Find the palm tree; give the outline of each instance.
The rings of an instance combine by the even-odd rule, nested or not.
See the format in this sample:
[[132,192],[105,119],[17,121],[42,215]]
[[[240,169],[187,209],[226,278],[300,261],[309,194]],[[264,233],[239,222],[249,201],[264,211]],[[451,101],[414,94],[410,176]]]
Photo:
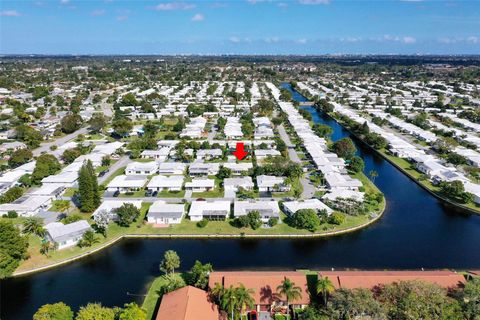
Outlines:
[[81,241],[81,245],[86,247],[90,247],[94,244],[99,242],[99,240],[95,235],[95,233],[91,230],[89,230],[84,233]]
[[378,172],[374,170],[370,170],[369,173],[369,175],[373,182],[375,182],[375,178],[378,177]]
[[213,301],[219,306],[222,300],[222,296],[223,296],[225,292],[225,288],[219,283],[215,283],[215,286],[211,289],[210,294],[212,298]]
[[327,305],[328,295],[332,293],[335,289],[331,280],[327,277],[322,278],[318,279],[316,287],[317,293],[322,295],[324,302],[324,303],[325,308]]
[[221,308],[231,314],[231,319],[233,320],[234,318],[234,310],[236,310],[238,305],[236,297],[236,292],[235,287],[231,286],[228,288],[224,289],[223,294],[221,297],[221,302],[220,304]]
[[253,308],[255,302],[252,296],[254,294],[254,290],[246,288],[243,284],[240,284],[239,287],[235,288],[236,294],[237,308],[239,308],[239,313],[242,314],[248,308]]
[[55,247],[53,243],[49,241],[44,241],[41,243],[40,252],[40,253],[46,256],[47,257],[49,257],[49,253],[50,251],[55,249]]
[[290,302],[294,300],[299,299],[302,297],[302,290],[300,287],[296,286],[294,282],[287,278],[285,278],[282,282],[277,288],[277,293],[281,296],[285,296],[286,300],[287,307],[287,311],[288,315],[290,313],[289,306]]
[[34,234],[40,237],[44,237],[46,232],[44,228],[40,219],[32,217],[30,217],[25,220],[23,224],[23,232],[27,234]]

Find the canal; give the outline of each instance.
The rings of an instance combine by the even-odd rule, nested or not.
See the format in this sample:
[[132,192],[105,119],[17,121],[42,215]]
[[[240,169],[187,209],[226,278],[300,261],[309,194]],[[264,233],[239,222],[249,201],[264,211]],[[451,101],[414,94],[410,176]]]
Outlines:
[[[213,264],[214,268],[219,270],[240,269],[319,269],[342,268],[393,269],[450,268],[462,269],[480,268],[480,217],[468,215],[443,204],[359,141],[354,140],[360,156],[365,160],[367,174],[372,169],[379,172],[375,182],[387,198],[387,208],[384,215],[377,223],[358,232],[326,239],[275,240],[271,239],[254,240],[248,239],[210,240],[157,240],[147,239],[123,241],[95,255],[59,268],[29,276],[6,280],[1,283],[1,297],[0,320],[16,320],[31,319],[32,314],[43,304],[63,301],[75,309],[89,302],[99,301],[108,306],[120,305],[133,300],[140,302],[149,282],[159,274],[158,265],[165,250],[172,249],[177,251],[182,261],[182,269],[188,269],[196,259]],[[313,107],[305,107],[312,115],[315,122],[329,124],[334,130],[333,141],[351,135],[330,118],[317,112]],[[297,100],[305,99],[296,93]]]

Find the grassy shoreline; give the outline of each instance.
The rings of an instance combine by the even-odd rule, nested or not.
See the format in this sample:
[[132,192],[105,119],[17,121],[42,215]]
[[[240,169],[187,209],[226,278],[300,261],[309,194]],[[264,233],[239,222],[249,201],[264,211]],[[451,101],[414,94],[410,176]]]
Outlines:
[[[28,250],[30,258],[22,262],[12,276],[20,276],[43,271],[60,266],[99,252],[125,238],[183,238],[187,239],[198,238],[209,238],[213,239],[232,238],[316,238],[336,236],[356,231],[364,228],[377,221],[383,214],[386,207],[385,198],[380,204],[375,216],[367,215],[350,216],[346,214],[346,221],[340,226],[326,224],[322,225],[323,229],[316,232],[292,228],[285,223],[281,223],[271,228],[262,228],[255,230],[248,228],[240,229],[231,225],[230,221],[211,221],[205,228],[199,228],[195,222],[185,219],[182,223],[164,228],[156,228],[149,224],[144,223],[145,216],[151,203],[142,203],[140,218],[127,229],[111,223],[106,238],[99,236],[100,242],[88,248],[73,247],[53,252],[47,257],[39,253],[41,242],[39,238],[34,236],[29,236],[30,245]],[[363,179],[366,183],[366,190],[370,189],[379,192],[378,188],[362,173]]]

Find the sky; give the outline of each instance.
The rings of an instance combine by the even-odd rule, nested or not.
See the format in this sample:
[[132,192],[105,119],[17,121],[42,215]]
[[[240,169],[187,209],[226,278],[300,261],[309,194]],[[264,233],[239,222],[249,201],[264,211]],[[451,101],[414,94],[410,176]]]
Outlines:
[[449,1],[433,0],[387,0],[367,1],[349,0],[272,0],[192,1],[168,0],[164,1],[100,0],[0,0],[0,54],[282,54],[320,55],[325,54],[480,54],[480,0],[453,0]]

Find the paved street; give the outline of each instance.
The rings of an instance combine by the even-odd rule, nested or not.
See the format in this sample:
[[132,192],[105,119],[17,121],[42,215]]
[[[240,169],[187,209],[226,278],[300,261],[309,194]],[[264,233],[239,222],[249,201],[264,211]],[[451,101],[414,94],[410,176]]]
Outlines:
[[55,141],[42,143],[40,147],[37,148],[32,151],[34,156],[38,156],[39,155],[43,152],[48,152],[50,151],[50,147],[54,145],[58,147],[72,140],[76,139],[78,135],[82,134],[86,134],[88,131],[88,127],[84,127],[72,133],[59,138],[55,140]]
[[[287,145],[289,156],[292,161],[297,163],[301,163],[301,160],[298,155],[283,125],[280,125],[277,127],[281,138],[285,143]],[[303,199],[307,199],[312,198],[315,192],[315,187],[305,175],[300,178],[300,183],[302,184],[303,190],[301,197]]]
[[104,176],[99,178],[98,181],[99,185],[100,184],[104,183],[107,179],[119,169],[126,166],[132,160],[127,156],[123,156],[109,168],[109,170]]

